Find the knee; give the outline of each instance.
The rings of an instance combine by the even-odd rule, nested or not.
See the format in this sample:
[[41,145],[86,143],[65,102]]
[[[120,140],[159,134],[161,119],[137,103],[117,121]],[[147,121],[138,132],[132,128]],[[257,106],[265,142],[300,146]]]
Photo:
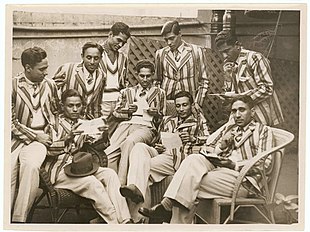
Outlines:
[[146,151],[147,151],[148,147],[149,146],[144,143],[139,142],[135,144],[131,152],[130,156],[131,158],[145,156],[143,155],[149,156]]
[[206,159],[200,154],[192,154],[188,156],[184,159],[183,163],[184,162],[189,163],[195,163],[199,162],[198,163],[202,161],[200,160]]

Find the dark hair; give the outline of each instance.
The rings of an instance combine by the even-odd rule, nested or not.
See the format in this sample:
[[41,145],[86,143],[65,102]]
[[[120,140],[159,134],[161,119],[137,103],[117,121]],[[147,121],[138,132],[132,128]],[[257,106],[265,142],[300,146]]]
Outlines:
[[250,96],[244,95],[245,96],[240,96],[232,100],[231,105],[237,101],[241,101],[248,105],[251,110],[254,106],[254,102]]
[[143,60],[139,60],[136,65],[135,68],[135,69],[139,74],[140,69],[143,68],[149,68],[153,74],[155,71],[155,67],[153,63],[150,61],[145,59]]
[[111,31],[114,36],[115,34],[115,36],[120,34],[121,33],[125,34],[126,35],[129,37],[131,36],[130,31],[130,29],[128,25],[122,22],[117,22],[113,24],[110,30]]
[[222,31],[218,33],[215,39],[215,43],[217,47],[218,47],[225,43],[225,41],[227,45],[231,46],[235,45],[236,41],[237,43],[237,38],[235,34],[234,34],[229,30],[224,30],[226,31]]
[[44,59],[48,56],[47,55],[46,51],[39,47],[32,47],[34,48],[29,48],[24,50],[21,56],[21,62],[24,68],[27,64],[33,67],[38,63],[39,63]]
[[174,102],[177,98],[185,97],[189,98],[190,103],[192,104],[194,102],[193,97],[189,92],[185,91],[181,91],[177,93],[176,93],[174,98]]
[[102,56],[103,51],[103,47],[99,44],[94,42],[88,42],[84,44],[82,48],[82,55],[84,55],[86,50],[89,48],[97,48]]
[[163,26],[161,32],[162,37],[163,36],[171,32],[172,33],[176,35],[178,35],[180,32],[180,26],[178,22],[179,21],[170,21],[166,22]]
[[70,97],[79,97],[81,100],[84,106],[84,100],[80,93],[77,90],[73,89],[68,89],[64,91],[61,95],[61,100],[62,104],[65,104],[66,99]]

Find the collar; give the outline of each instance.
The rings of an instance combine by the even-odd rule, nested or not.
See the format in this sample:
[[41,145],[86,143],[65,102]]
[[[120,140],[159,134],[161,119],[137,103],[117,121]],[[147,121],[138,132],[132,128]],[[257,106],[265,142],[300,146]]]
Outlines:
[[242,127],[237,126],[236,128],[236,132],[243,131],[243,132],[248,130],[249,129],[252,131],[254,131],[256,126],[256,124],[254,120],[251,120],[246,126]]
[[77,123],[79,119],[75,121],[65,117],[64,114],[61,114],[60,117],[61,118],[72,126]]
[[190,115],[185,119],[183,120],[178,117],[177,116],[178,120],[178,125],[185,123],[190,123],[198,121],[197,120],[192,113],[191,115]]
[[27,78],[25,74],[23,72],[23,77],[22,77],[27,84],[31,86],[36,85],[40,86],[40,83],[42,82],[33,82]]
[[177,51],[181,54],[183,52],[184,48],[184,44],[183,40],[181,44],[177,49]]

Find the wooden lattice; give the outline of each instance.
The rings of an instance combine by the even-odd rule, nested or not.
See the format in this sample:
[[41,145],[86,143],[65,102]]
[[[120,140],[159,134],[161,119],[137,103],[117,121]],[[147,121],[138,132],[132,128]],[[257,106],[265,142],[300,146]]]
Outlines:
[[[274,88],[277,92],[278,97],[280,102],[285,121],[281,127],[295,134],[296,139],[298,135],[299,127],[299,109],[300,105],[299,100],[299,62],[277,59],[270,59],[271,68],[274,81]],[[297,139],[294,141],[298,141]]]
[[[299,66],[298,62],[289,61],[277,59],[270,59],[273,78],[274,80],[274,87],[278,94],[285,120],[285,124],[279,126],[298,135],[299,115]],[[154,62],[155,51],[167,45],[162,41],[142,38],[132,37],[131,39],[129,53],[129,68],[128,73],[129,79],[132,84],[136,83],[134,67],[139,59],[148,59],[153,62]],[[222,67],[223,65],[222,56],[216,51],[206,48],[204,49],[205,58],[208,74],[210,79],[209,84],[208,93],[218,93],[222,92],[223,80],[223,71]],[[211,132],[215,130],[228,119],[227,110],[220,100],[214,96],[207,95],[204,102],[203,110]]]

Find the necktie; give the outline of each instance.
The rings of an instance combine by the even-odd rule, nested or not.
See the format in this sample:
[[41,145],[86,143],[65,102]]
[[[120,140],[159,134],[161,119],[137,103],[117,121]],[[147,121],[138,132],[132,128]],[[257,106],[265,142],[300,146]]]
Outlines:
[[235,137],[235,139],[238,143],[240,141],[243,135],[244,130],[242,129],[244,128],[238,128],[237,133]]
[[32,100],[33,102],[33,106],[34,110],[37,110],[39,108],[40,102],[40,88],[39,83],[36,83],[32,85],[34,90],[33,92],[33,96],[32,94],[33,98]]
[[93,81],[94,79],[92,74],[89,74],[88,78],[87,79],[87,84],[90,85]]
[[142,97],[146,95],[146,89],[143,89],[139,95],[139,97]]
[[179,53],[179,52],[177,49],[174,53],[176,63],[177,62],[178,62],[180,58]]

